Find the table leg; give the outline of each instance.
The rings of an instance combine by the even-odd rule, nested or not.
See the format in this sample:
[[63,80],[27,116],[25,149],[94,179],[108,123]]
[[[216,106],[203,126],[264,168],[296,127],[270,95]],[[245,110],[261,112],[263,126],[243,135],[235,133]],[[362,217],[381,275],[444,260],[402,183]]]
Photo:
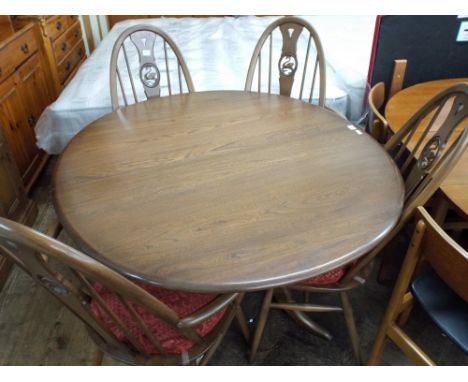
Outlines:
[[[293,318],[293,320],[303,327],[308,331],[315,335],[319,334],[318,335],[323,338],[330,340],[333,338],[331,333],[311,319],[305,312],[300,311],[296,311],[286,310],[286,313]],[[280,302],[284,302],[293,303],[294,301],[287,288],[279,288],[275,290],[275,298]]]

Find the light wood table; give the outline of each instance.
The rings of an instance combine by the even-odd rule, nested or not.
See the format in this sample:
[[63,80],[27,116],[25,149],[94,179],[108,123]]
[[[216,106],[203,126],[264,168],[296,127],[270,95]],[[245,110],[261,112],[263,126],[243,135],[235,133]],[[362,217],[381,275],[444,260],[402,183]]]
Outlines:
[[66,230],[84,251],[131,277],[169,288],[200,292],[247,291],[264,289],[296,282],[322,273],[354,260],[375,246],[397,222],[403,206],[403,184],[399,172],[391,159],[374,140],[347,127],[349,123],[333,112],[282,96],[242,92],[227,91],[196,93],[152,99],[111,113],[88,126],[73,139],[59,159],[54,178],[54,196],[57,212]]
[[[468,82],[468,78],[458,78],[426,82],[409,87],[395,94],[388,102],[385,111],[385,115],[392,131],[397,132],[411,116],[422,106],[438,93],[443,90],[451,86],[461,82]],[[443,195],[443,199],[439,200],[437,219],[440,223],[447,208],[447,200],[459,211],[459,213],[468,220],[468,150],[462,156],[457,164],[444,181],[440,188]],[[465,127],[467,122],[465,121],[456,129],[461,129]],[[428,124],[421,124],[421,130]],[[416,133],[415,139],[419,137]]]

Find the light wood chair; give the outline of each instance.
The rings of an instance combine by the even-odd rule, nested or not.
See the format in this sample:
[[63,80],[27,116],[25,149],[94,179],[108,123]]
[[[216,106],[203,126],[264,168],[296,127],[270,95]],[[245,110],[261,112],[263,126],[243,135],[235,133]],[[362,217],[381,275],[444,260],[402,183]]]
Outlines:
[[152,97],[161,96],[162,91],[167,95],[194,91],[193,83],[185,61],[179,49],[171,37],[159,28],[149,25],[137,25],[125,29],[117,39],[112,50],[110,68],[110,85],[112,109],[115,110],[122,106],[126,106],[132,103],[140,102]]
[[383,82],[379,82],[371,88],[368,96],[369,112],[369,132],[374,139],[383,144],[387,141],[388,135],[388,123],[384,116],[380,112],[385,100],[385,85]]
[[[400,328],[407,321],[415,297],[444,333],[456,343],[468,354],[468,282],[468,252],[461,247],[442,230],[424,208],[418,207],[415,217],[416,227],[409,247],[385,314],[374,343],[367,365],[377,365],[384,347],[385,339],[389,338],[414,362],[419,365],[435,365],[434,361]],[[423,261],[430,266],[430,270],[424,271],[412,281],[418,266]]]
[[98,365],[102,359],[103,352],[118,360],[128,364],[145,365],[206,365],[222,340],[234,317],[239,317],[239,304],[243,296],[239,292],[220,295],[179,292],[133,282],[99,262],[76,250],[56,240],[25,226],[0,217],[0,253],[9,257],[39,284],[50,292],[85,324],[89,334],[99,348],[96,359]]
[[[391,132],[388,127],[388,123],[384,116],[380,113],[385,102],[385,85],[383,82],[379,82],[372,87],[368,95],[369,113],[369,126],[368,126],[370,134],[380,143],[384,144],[390,137]],[[402,89],[406,71],[407,61],[406,59],[397,59],[393,61],[392,79],[391,77],[390,88],[388,94],[388,100],[396,93]]]
[[[279,77],[279,94],[290,97],[295,96],[299,99],[307,101],[311,104],[314,100],[314,89],[318,89],[318,97],[317,102],[319,106],[325,106],[326,78],[326,65],[321,41],[315,29],[306,21],[300,18],[287,16],[277,20],[268,26],[259,39],[252,55],[245,85],[245,91],[254,91],[272,94],[276,87],[272,80],[273,73]],[[307,41],[307,47],[303,58],[298,58],[298,49],[298,44]],[[282,42],[281,51],[273,52],[276,38],[280,38]],[[297,87],[293,89],[296,74],[300,74],[300,81]],[[276,66],[273,62],[273,56],[280,54]],[[263,64],[266,54],[268,58],[267,65]],[[263,74],[264,67],[268,67],[268,72]],[[254,81],[256,85],[256,90],[252,89]],[[304,93],[304,87],[311,89]],[[262,79],[267,79],[266,83],[262,83]]]
[[[360,364],[362,359],[353,312],[348,295],[349,291],[364,284],[371,272],[373,260],[395,236],[409,220],[417,207],[425,204],[438,188],[468,146],[468,127],[461,129],[455,128],[468,118],[468,84],[459,84],[441,92],[425,104],[384,146],[386,151],[390,154],[400,170],[404,183],[404,202],[402,215],[396,225],[380,242],[373,250],[348,266],[334,269],[319,276],[288,287],[266,291],[252,341],[250,357],[252,361],[258,349],[267,319],[269,310],[273,308],[286,310],[294,319],[313,332],[327,339],[332,339],[331,334],[308,317],[305,312],[343,312],[355,357]],[[309,302],[311,293],[334,293],[339,294],[342,306],[314,304]],[[423,132],[418,129],[424,118],[432,119]],[[405,149],[411,138],[415,138],[413,151]],[[274,294],[279,302],[273,302]]]

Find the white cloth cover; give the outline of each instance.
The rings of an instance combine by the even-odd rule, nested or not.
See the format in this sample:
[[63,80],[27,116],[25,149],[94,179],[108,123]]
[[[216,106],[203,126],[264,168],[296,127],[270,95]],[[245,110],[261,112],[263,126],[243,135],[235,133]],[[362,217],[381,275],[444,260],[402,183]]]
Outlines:
[[[196,91],[217,90],[243,90],[250,60],[255,46],[260,36],[268,25],[278,17],[239,16],[235,17],[190,18],[171,18],[128,20],[115,25],[99,46],[83,64],[74,77],[55,102],[44,111],[36,126],[37,145],[51,154],[58,154],[75,135],[87,125],[111,111],[109,76],[110,56],[115,41],[122,31],[132,25],[141,24],[155,25],[169,34],[181,50],[191,74]],[[346,114],[351,121],[357,121],[361,115],[372,42],[375,16],[301,16],[312,24],[321,38],[327,64],[326,105]],[[298,62],[302,59],[298,54]]]

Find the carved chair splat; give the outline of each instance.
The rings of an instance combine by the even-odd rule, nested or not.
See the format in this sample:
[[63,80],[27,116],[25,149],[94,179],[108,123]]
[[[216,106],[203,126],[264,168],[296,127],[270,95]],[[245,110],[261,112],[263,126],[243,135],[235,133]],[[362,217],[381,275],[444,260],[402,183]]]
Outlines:
[[[110,86],[113,111],[123,106],[142,101],[152,97],[160,97],[163,90],[168,95],[194,91],[193,83],[185,61],[179,49],[171,37],[159,28],[149,25],[138,25],[125,29],[117,39],[112,50],[110,69]],[[171,70],[177,72],[175,76]]]
[[[268,44],[268,65],[268,78],[266,86],[268,95],[276,88],[272,82],[272,73],[275,69],[273,65],[274,36],[281,36],[282,43],[281,52],[278,62],[279,94],[286,96],[296,96],[302,100],[305,84],[310,84],[310,91],[307,98],[309,103],[313,102],[315,87],[318,86],[318,106],[324,106],[325,102],[326,80],[326,72],[324,54],[320,39],[314,28],[306,21],[300,18],[287,16],[279,19],[268,26],[261,36],[254,50],[246,79],[245,91],[253,91],[253,83],[257,82],[257,92],[261,92],[265,87],[262,82],[262,53],[266,44]],[[303,61],[299,62],[298,53],[298,44],[302,36],[308,33],[306,53]],[[297,91],[292,90],[297,73],[301,73],[300,85]],[[311,45],[315,47],[315,57],[311,57]],[[313,71],[308,72],[309,60],[313,66]]]

